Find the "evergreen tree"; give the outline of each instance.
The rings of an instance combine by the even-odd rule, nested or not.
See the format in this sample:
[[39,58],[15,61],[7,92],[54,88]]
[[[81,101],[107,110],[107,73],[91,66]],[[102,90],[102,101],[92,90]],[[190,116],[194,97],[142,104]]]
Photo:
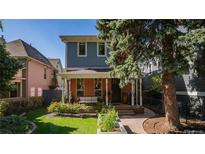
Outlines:
[[[11,82],[11,81],[17,72],[21,67],[21,65],[19,61],[15,58],[10,56],[10,55],[6,50],[5,45],[4,43],[0,43],[0,98],[4,96],[5,93],[12,89],[14,85]],[[1,22],[0,20],[0,28],[3,29]]]
[[157,59],[161,66],[162,82],[162,86],[165,110],[165,115],[166,119],[165,126],[170,130],[177,130],[180,126],[178,107],[176,99],[176,93],[175,76],[180,75],[187,71],[190,67],[189,62],[194,60],[194,53],[199,52],[199,47],[203,49],[205,40],[204,20],[98,20],[96,27],[100,31],[99,38],[106,40],[111,51],[108,57],[107,62],[113,70],[112,74],[113,74],[121,79],[120,85],[123,86],[132,81],[134,78],[143,76],[142,69],[143,65],[151,61],[156,62]]
[[52,84],[48,87],[51,89],[54,89],[58,87],[58,83],[56,74],[57,72],[55,69],[53,72],[53,77],[51,83]]

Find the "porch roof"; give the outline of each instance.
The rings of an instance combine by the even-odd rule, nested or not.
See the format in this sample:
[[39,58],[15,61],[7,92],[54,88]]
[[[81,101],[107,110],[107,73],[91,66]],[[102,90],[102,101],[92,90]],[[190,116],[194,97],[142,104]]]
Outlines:
[[67,71],[60,74],[62,78],[68,79],[85,78],[111,78],[111,77],[110,73],[111,69],[98,69],[82,68],[70,68],[72,69],[67,69]]

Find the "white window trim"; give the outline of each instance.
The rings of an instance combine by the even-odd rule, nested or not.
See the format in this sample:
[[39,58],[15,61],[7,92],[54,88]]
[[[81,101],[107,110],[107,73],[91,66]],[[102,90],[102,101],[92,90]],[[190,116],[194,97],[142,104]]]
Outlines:
[[[87,42],[77,42],[77,57],[87,57]],[[81,43],[85,43],[85,55],[79,55],[79,44]]]
[[[106,48],[107,46],[105,42],[97,42],[97,57],[107,57],[107,49]],[[104,43],[105,51],[105,55],[99,55],[99,43]]]
[[85,97],[85,80],[84,79],[80,79],[83,80],[84,83],[83,96],[78,96],[78,89],[77,84],[79,83],[77,83],[79,79],[76,79],[76,96],[79,97]]

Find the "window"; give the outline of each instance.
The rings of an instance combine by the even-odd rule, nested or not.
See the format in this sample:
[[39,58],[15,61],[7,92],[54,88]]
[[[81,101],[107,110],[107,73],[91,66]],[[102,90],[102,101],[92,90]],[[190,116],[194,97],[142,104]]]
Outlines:
[[45,67],[44,69],[44,79],[48,78],[47,77],[47,72]]
[[95,86],[94,84],[95,88],[94,91],[95,89],[95,96],[101,96],[102,94],[102,80],[100,79],[95,79]]
[[106,47],[104,42],[98,42],[97,45],[97,56],[104,56],[102,57],[106,56]]
[[78,50],[77,48],[78,52],[78,57],[86,57],[87,55],[87,43],[83,42],[79,42],[78,45]]
[[22,83],[18,82],[15,82],[14,87],[15,85],[14,90],[13,88],[10,92],[10,97],[20,97],[21,96],[20,91],[21,93],[21,85],[20,84]]
[[84,80],[82,79],[77,79],[77,96],[80,97],[84,96]]

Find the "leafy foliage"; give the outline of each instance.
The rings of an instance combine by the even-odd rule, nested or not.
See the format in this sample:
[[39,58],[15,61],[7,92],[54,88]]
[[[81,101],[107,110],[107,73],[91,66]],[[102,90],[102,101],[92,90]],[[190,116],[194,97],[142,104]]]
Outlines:
[[[166,119],[169,129],[176,129],[180,126],[178,107],[176,99],[176,94],[175,75],[181,75],[190,69],[190,62],[194,62],[199,51],[204,50],[205,38],[204,32],[205,20],[193,20],[173,19],[165,20],[161,19],[153,20],[106,20],[98,20],[96,27],[100,32],[99,37],[107,42],[110,49],[110,54],[107,59],[107,63],[113,70],[113,76],[121,78],[120,85],[121,87],[131,82],[134,78],[143,77],[143,66],[153,61],[157,61],[161,64],[162,81],[163,97],[166,114]],[[205,66],[201,69],[205,70]]]
[[41,97],[31,97],[27,98],[13,98],[3,99],[8,103],[8,107],[7,107],[5,112],[3,113],[7,115],[12,114],[21,114],[21,113],[29,111],[37,108],[42,107],[43,103],[43,98]]
[[0,134],[21,134],[26,133],[30,130],[31,130],[33,126],[27,121],[22,117],[15,115],[9,115],[11,116],[7,116],[0,118]]
[[151,90],[150,88],[151,92],[152,90],[160,92],[162,89],[162,80],[160,75],[158,74],[154,74],[156,75],[152,75],[149,77],[152,82],[151,86]]
[[65,113],[75,113],[73,114],[78,113],[89,112],[94,111],[94,107],[92,106],[87,105],[83,104],[75,103],[72,104],[68,103],[69,104],[64,103],[52,102],[48,108],[47,107],[48,112],[52,112]]
[[115,128],[117,120],[118,114],[115,110],[114,108],[108,107],[110,108],[105,108],[101,111],[102,112],[98,114],[98,124],[97,124],[101,131],[106,132],[113,131],[114,127]]
[[58,83],[56,75],[56,70],[54,70],[53,73],[53,77],[51,83],[52,84],[48,87],[51,89],[54,89],[58,87]]
[[1,20],[0,21],[0,28],[3,32],[3,26]]
[[51,103],[47,108],[47,110],[49,113],[56,112],[58,111],[59,103],[55,101],[51,102]]
[[6,51],[5,46],[4,44],[0,44],[0,99],[4,94],[5,92],[10,90],[15,86],[9,81],[13,80],[14,75],[16,74],[18,70],[22,67],[19,61],[15,58],[10,56],[10,54]]
[[8,102],[4,101],[0,101],[0,117],[2,117],[6,114],[6,110],[7,111],[9,106]]
[[204,20],[98,20],[96,28],[100,31],[99,37],[109,42],[108,45],[111,51],[109,56],[107,62],[113,69],[113,74],[121,78],[120,86],[127,85],[132,79],[142,75],[142,69],[140,69],[142,65],[147,63],[150,61],[154,61],[158,60],[162,66],[162,72],[168,71],[176,75],[182,74],[189,69],[189,62],[193,57],[193,53],[197,51],[195,45],[195,49],[192,48],[194,43],[200,44],[204,44],[205,40],[204,29],[202,26],[205,24]]

